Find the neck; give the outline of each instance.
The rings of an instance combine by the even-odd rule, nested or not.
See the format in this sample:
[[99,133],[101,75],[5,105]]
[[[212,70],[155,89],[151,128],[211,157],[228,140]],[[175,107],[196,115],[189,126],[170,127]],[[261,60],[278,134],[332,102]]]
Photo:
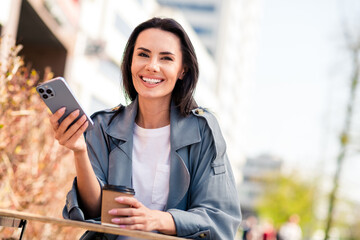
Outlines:
[[139,107],[137,115],[135,120],[137,124],[138,125],[143,128],[154,129],[154,128],[158,128],[166,126],[170,124],[170,101],[166,103],[163,102],[165,101],[153,100],[143,100],[143,99],[139,97]]

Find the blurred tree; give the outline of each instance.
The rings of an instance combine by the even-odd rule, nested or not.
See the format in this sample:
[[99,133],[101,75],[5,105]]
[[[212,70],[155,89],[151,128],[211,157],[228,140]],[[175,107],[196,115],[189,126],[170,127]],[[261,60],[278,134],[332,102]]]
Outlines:
[[352,200],[340,198],[336,198],[337,206],[337,210],[335,214],[333,224],[333,228],[336,228],[340,235],[340,239],[355,240],[360,239],[360,221],[359,217],[360,211],[359,204],[357,204]]
[[306,182],[301,180],[295,173],[288,176],[282,175],[267,178],[267,182],[265,190],[256,205],[256,210],[260,218],[265,219],[271,219],[275,227],[278,228],[284,223],[285,223],[292,214],[297,214],[300,218],[300,225],[302,228],[304,236],[310,236],[314,226],[315,218],[313,213],[317,202],[315,197],[317,185],[317,181]]
[[328,211],[328,215],[325,228],[325,240],[328,240],[330,237],[330,233],[333,223],[334,214],[338,192],[339,186],[339,182],[341,178],[342,171],[344,164],[346,158],[349,151],[350,133],[352,125],[353,111],[355,107],[355,100],[359,77],[359,68],[360,40],[357,46],[352,47],[351,52],[353,59],[353,72],[350,84],[350,94],[346,109],[345,120],[344,126],[341,134],[339,138],[340,146],[341,146],[336,160],[336,168],[335,173],[333,179],[333,186],[329,198]]
[[[334,215],[340,180],[342,173],[345,159],[346,159],[350,150],[351,134],[353,123],[354,112],[356,105],[356,95],[358,88],[360,69],[360,35],[358,21],[356,21],[356,26],[355,31],[351,31],[351,27],[347,18],[344,13],[342,20],[342,27],[346,49],[349,54],[351,60],[350,64],[352,69],[349,85],[349,96],[346,107],[346,112],[345,112],[343,128],[339,138],[340,149],[337,155],[336,162],[336,169],[333,178],[333,185],[330,193],[328,207],[328,214],[325,227],[325,235],[324,240],[328,240],[330,237],[330,233],[334,220]],[[351,12],[358,14],[360,8],[353,8]]]
[[[72,159],[72,155],[55,141],[49,120],[46,106],[42,102],[35,89],[39,82],[44,81],[52,77],[51,71],[47,68],[43,79],[41,80],[37,72],[24,64],[22,57],[18,56],[21,46],[15,46],[7,51],[7,56],[1,60],[0,73],[0,208],[22,211],[28,211],[42,215],[60,217],[65,201],[65,196],[71,185],[75,172]],[[63,228],[55,226],[31,222],[26,226],[25,239],[72,239],[80,234],[79,229]],[[18,233],[12,229],[6,228],[0,228],[1,239],[17,238]]]
[[[349,233],[348,239],[351,240],[356,240],[360,239],[360,218],[356,217],[355,216],[355,220],[350,226],[346,227],[348,228],[348,235]],[[358,205],[355,209],[359,209],[360,209]],[[357,211],[359,214],[360,211],[358,210]],[[357,213],[357,217],[358,215]]]

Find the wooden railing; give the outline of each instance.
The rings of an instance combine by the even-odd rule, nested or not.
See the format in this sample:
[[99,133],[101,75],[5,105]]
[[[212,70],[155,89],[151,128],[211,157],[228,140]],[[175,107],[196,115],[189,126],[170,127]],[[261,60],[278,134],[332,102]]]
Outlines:
[[[92,231],[99,232],[107,233],[124,236],[131,237],[138,239],[163,240],[169,240],[184,239],[177,237],[171,236],[149,232],[130,230],[124,229],[92,223],[77,221],[39,215],[31,213],[25,212],[14,211],[12,210],[0,209],[0,223],[7,223],[3,226],[10,226],[12,221],[13,227],[19,227],[19,225],[24,224],[26,225],[26,221],[36,221],[48,224],[54,224],[59,226],[80,228]],[[26,237],[26,229],[24,234]]]

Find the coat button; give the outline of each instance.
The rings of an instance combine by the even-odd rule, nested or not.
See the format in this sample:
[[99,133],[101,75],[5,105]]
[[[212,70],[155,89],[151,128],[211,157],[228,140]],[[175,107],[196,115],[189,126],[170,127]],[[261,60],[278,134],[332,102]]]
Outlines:
[[117,106],[111,109],[113,111],[118,111],[120,107],[121,106]]
[[205,238],[206,236],[206,234],[204,233],[202,233],[198,236],[201,238]]
[[195,113],[201,115],[204,113],[203,109],[199,108],[195,110]]

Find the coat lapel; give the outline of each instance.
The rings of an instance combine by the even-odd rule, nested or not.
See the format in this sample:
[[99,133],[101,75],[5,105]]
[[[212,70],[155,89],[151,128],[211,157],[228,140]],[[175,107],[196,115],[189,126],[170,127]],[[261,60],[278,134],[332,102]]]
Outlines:
[[116,116],[108,127],[107,126],[106,132],[112,139],[113,143],[115,143],[116,147],[112,149],[109,155],[109,171],[108,180],[109,184],[120,185],[132,187],[132,158],[133,136],[133,130],[135,119],[137,112],[137,99],[128,106],[121,113]]
[[190,180],[189,165],[191,160],[188,151],[183,151],[180,153],[180,149],[201,141],[199,129],[197,117],[189,116],[183,118],[172,103],[170,118],[170,132],[171,152],[170,175],[170,183],[169,196],[167,204],[167,209],[176,207],[179,203],[184,197],[190,185]]

